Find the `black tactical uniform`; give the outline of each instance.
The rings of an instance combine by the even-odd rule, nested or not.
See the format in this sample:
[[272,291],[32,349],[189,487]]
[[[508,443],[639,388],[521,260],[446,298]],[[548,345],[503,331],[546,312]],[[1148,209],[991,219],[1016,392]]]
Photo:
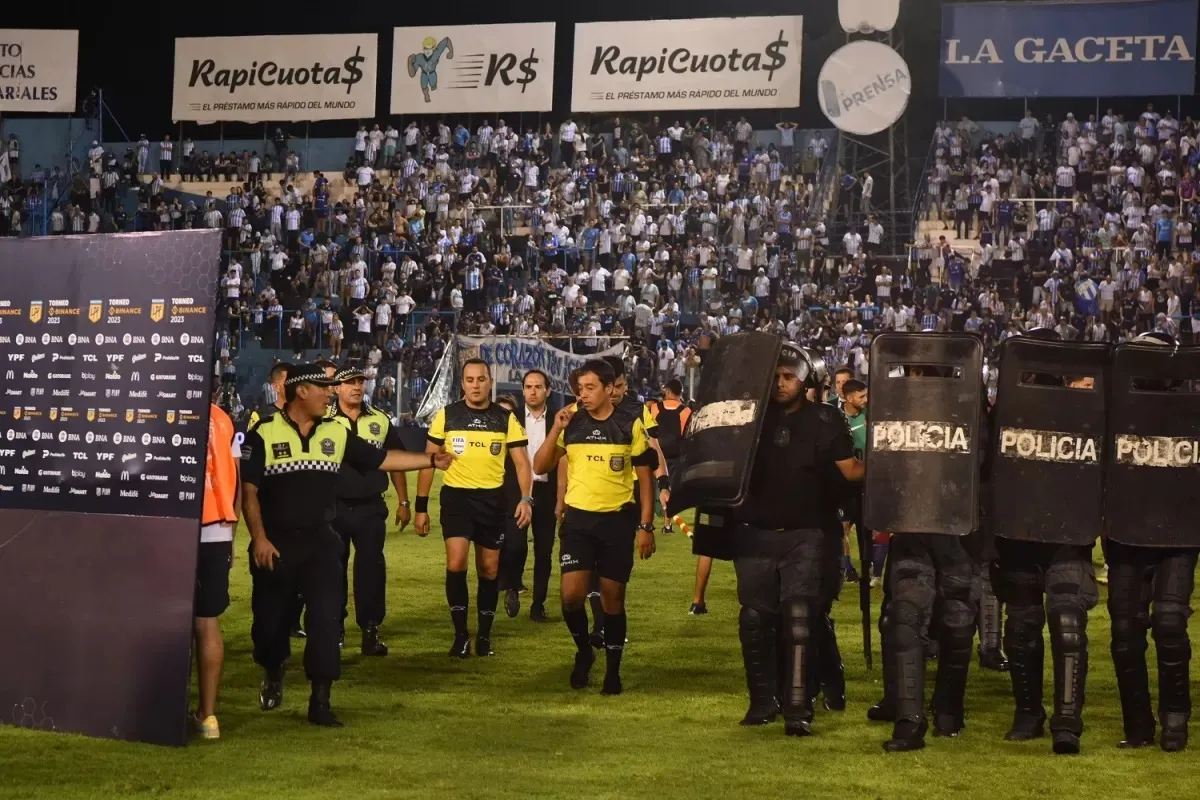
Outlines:
[[[751,704],[742,724],[755,725],[773,721],[781,706],[788,735],[806,735],[811,732],[813,687],[809,659],[816,659],[821,640],[815,632],[823,625],[824,609],[831,594],[829,562],[841,556],[841,528],[837,505],[840,478],[833,463],[854,458],[853,445],[844,421],[836,409],[806,401],[791,414],[774,407],[767,411],[750,481],[750,498],[735,511],[734,559],[740,608],[739,630]],[[783,650],[777,660],[776,647],[781,641]],[[776,693],[782,683],[782,694],[777,703]]]

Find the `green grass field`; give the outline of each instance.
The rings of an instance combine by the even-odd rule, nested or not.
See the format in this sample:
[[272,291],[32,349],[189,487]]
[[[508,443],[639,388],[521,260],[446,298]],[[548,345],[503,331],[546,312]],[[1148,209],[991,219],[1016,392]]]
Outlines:
[[258,668],[251,661],[245,535],[240,532],[232,581],[233,604],[223,619],[227,646],[225,681],[218,711],[223,739],[175,749],[0,728],[0,798],[289,798],[494,798],[909,797],[913,798],[1190,797],[1200,785],[1200,740],[1185,754],[1119,751],[1120,717],[1108,648],[1108,623],[1102,606],[1094,614],[1083,755],[1053,757],[1048,740],[1018,745],[1001,741],[1012,714],[1007,675],[975,670],[968,689],[968,728],[958,740],[933,739],[919,754],[885,754],[879,745],[891,729],[865,720],[865,710],[879,695],[879,668],[868,674],[863,665],[855,588],[845,589],[835,612],[850,685],[845,713],[817,712],[816,736],[802,741],[783,737],[781,724],[749,731],[737,725],[746,703],[736,631],[737,612],[732,567],[718,561],[710,588],[708,617],[687,617],[695,566],[688,540],[680,535],[660,537],[658,555],[636,567],[628,594],[629,638],[624,667],[625,695],[613,698],[599,695],[600,662],[589,690],[574,693],[567,684],[573,649],[556,607],[556,575],[552,580],[552,624],[534,625],[523,615],[513,620],[498,612],[494,659],[449,660],[450,625],[444,599],[442,544],[437,528],[424,541],[408,530],[389,539],[389,616],[383,629],[392,654],[380,660],[359,657],[357,630],[351,629],[333,702],[347,727],[331,732],[305,722],[307,689],[296,657],[282,710],[263,714],[257,707]]

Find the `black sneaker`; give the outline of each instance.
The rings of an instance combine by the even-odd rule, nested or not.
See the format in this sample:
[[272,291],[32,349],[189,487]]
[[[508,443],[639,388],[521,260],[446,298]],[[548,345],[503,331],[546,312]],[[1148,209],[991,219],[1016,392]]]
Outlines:
[[456,634],[453,644],[449,652],[449,656],[464,659],[469,657],[471,653],[470,638],[468,634]]
[[570,676],[570,684],[573,689],[582,689],[588,686],[590,675],[590,670],[595,660],[595,657],[590,648],[576,653],[574,666]]
[[361,640],[361,651],[364,656],[380,657],[388,655],[388,646],[380,639],[377,626],[372,624],[363,629]]
[[532,622],[549,622],[549,618],[547,616],[544,609],[541,605],[535,605],[531,607],[529,617]]
[[705,603],[692,603],[688,613],[690,615],[706,615],[708,611]]
[[668,522],[669,523],[665,524],[662,531],[664,535],[670,535],[674,533],[672,525]]
[[506,613],[509,618],[514,618],[520,613],[520,598],[518,590],[511,588],[505,591],[504,602],[504,608]]
[[603,682],[602,694],[607,695],[620,695],[623,690],[622,682],[619,673],[606,673]]
[[491,638],[477,637],[475,644],[475,651],[477,656],[493,656],[495,653],[491,643]]

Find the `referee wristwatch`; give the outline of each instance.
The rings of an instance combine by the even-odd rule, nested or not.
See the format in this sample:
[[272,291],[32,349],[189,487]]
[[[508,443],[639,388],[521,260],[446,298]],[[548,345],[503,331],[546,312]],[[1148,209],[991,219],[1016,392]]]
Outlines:
[[653,523],[640,523],[638,526],[638,530],[653,534],[655,530]]
[[405,508],[410,508],[410,501],[406,500],[400,500],[398,503],[399,506]]
[[533,497],[529,496],[526,496],[521,498],[520,502],[527,503],[532,507],[535,505],[535,501]]

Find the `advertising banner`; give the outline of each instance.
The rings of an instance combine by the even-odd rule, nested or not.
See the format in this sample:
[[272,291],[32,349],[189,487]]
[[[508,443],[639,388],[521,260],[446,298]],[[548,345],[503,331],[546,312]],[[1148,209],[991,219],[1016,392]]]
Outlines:
[[192,604],[205,477],[212,368],[213,303],[220,252],[220,231],[177,232],[0,240],[0,259],[10,275],[0,292],[0,548],[0,607],[26,609],[22,614],[0,614],[0,638],[7,644],[0,662],[0,708],[19,710],[11,722],[22,726],[168,744],[185,744]]
[[42,30],[0,29],[0,112],[37,112],[68,113],[75,112],[78,64],[78,46],[79,32],[75,30]]
[[1101,97],[1192,94],[1194,86],[1197,20],[1197,0],[1129,0],[1109,2],[1041,2],[951,3],[942,6],[940,95],[944,97]]
[[790,108],[800,105],[802,16],[756,17],[586,23],[576,24],[572,88],[572,111],[581,112],[691,110],[695,109]]
[[324,34],[318,35],[176,38],[172,120],[177,121],[218,122],[304,121],[369,118],[375,115],[378,66],[378,37],[374,34]]
[[540,369],[550,377],[550,391],[571,396],[568,379],[571,372],[589,359],[610,355],[623,355],[626,347],[623,342],[592,354],[583,355],[566,352],[555,347],[544,340],[530,337],[492,336],[470,336],[458,335],[457,340],[459,364],[470,358],[480,358],[489,364],[494,381],[498,384],[521,385],[526,372],[531,369]]
[[391,89],[391,114],[448,113],[545,112],[552,111],[555,23],[520,23],[512,24],[411,27],[394,29]]

